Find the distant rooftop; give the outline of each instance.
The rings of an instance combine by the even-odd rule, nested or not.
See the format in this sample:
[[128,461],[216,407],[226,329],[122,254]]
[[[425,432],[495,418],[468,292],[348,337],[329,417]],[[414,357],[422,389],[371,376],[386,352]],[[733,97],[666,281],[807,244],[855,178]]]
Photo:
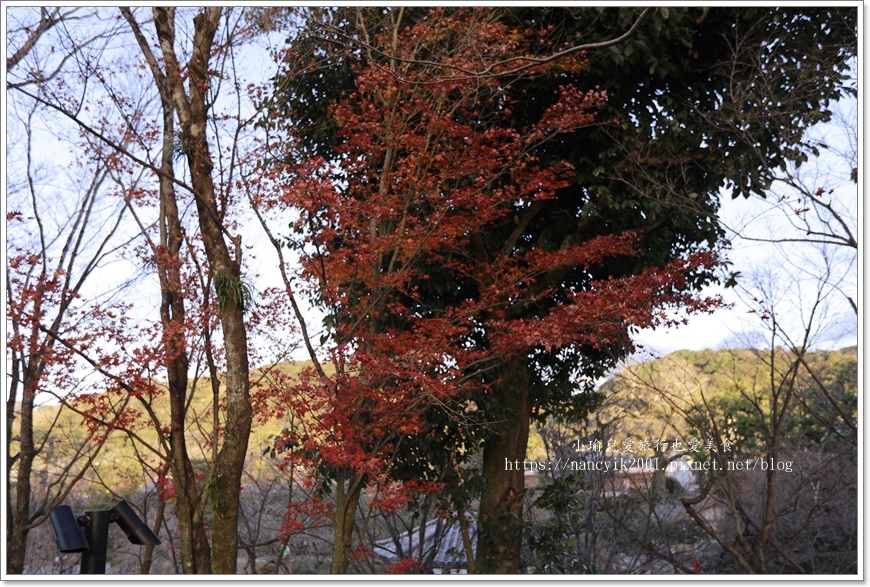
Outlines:
[[[403,533],[396,538],[386,538],[375,543],[374,553],[390,562],[397,562],[404,558],[417,557],[426,568],[431,568],[435,572],[467,569],[467,562],[459,522],[436,518],[426,523],[423,529],[422,550],[420,546],[421,535],[419,527]],[[473,549],[476,542],[477,528],[477,515],[470,511],[466,513],[469,522],[469,533]]]

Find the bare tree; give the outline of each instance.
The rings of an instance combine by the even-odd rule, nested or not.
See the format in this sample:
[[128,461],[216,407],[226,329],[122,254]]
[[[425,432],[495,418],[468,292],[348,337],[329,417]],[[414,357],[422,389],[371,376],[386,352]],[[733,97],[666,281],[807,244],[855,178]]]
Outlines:
[[[812,127],[806,132],[803,141],[806,147],[782,168],[769,170],[773,181],[766,197],[741,204],[729,203],[723,210],[731,218],[724,223],[736,243],[770,243],[780,259],[786,260],[801,258],[799,262],[792,263],[795,269],[813,279],[820,276],[812,273],[814,267],[829,274],[828,279],[837,279],[840,294],[857,316],[857,295],[858,215],[858,103],[855,97],[847,93],[832,107],[832,120]],[[852,92],[857,81],[854,77],[848,89]],[[746,209],[738,214],[738,206]]]
[[[81,300],[102,264],[119,259],[129,241],[122,228],[126,218],[125,205],[108,197],[111,162],[97,157],[81,165],[78,171],[44,167],[35,154],[43,137],[39,122],[43,110],[36,104],[18,103],[10,106],[10,119],[22,134],[23,173],[10,175],[8,227],[11,239],[6,269],[7,349],[9,388],[6,402],[7,498],[7,521],[8,573],[22,573],[25,567],[29,531],[46,521],[49,512],[65,498],[103,446],[94,436],[67,436],[68,444],[63,444],[62,406],[55,409],[55,419],[35,425],[35,408],[51,394],[74,395],[95,382],[93,377],[79,379],[80,362],[56,340],[58,332],[70,337],[87,337],[94,317],[88,313],[102,304],[110,304],[124,282],[106,288],[102,296]],[[62,445],[68,447],[65,463],[57,457]],[[71,189],[54,180],[65,176]]]
[[[753,307],[766,336],[744,343],[750,348],[671,355],[658,361],[629,367],[618,376],[626,381],[618,393],[633,393],[648,398],[649,414],[667,423],[669,436],[689,447],[694,439],[696,450],[684,452],[698,466],[698,489],[680,500],[687,513],[731,560],[734,567],[748,573],[795,572],[855,572],[855,544],[857,429],[857,363],[846,354],[812,352],[816,334],[826,326],[825,304],[837,294],[838,284],[823,266],[812,290],[786,270],[761,274],[747,291],[747,303]],[[698,450],[697,438],[711,442]],[[825,536],[813,545],[812,535]],[[794,301],[804,302],[798,309],[791,306]]]

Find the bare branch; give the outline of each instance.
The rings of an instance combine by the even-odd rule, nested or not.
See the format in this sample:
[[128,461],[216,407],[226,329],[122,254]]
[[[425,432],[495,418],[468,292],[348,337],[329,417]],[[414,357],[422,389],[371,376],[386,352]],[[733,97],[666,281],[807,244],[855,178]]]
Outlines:
[[7,70],[14,68],[34,47],[42,35],[58,23],[73,14],[79,8],[75,8],[70,11],[62,14],[59,7],[53,7],[50,13],[46,7],[40,7],[40,20],[33,29],[24,29],[30,31],[29,35],[20,48],[13,53],[13,55],[7,58]]

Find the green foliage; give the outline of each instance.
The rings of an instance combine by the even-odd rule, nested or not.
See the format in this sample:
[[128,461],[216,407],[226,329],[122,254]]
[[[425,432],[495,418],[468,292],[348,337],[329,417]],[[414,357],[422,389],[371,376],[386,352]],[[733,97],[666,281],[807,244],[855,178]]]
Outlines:
[[245,311],[249,310],[253,303],[253,290],[252,286],[245,282],[239,277],[228,275],[221,273],[214,274],[214,285],[218,302],[221,308],[225,306],[228,300],[232,301],[234,305],[240,307]]
[[[801,157],[804,129],[829,117],[828,104],[844,91],[846,62],[857,52],[854,9],[764,8],[729,7],[699,8],[670,7],[651,11],[636,35],[621,43],[584,54],[589,64],[583,71],[521,76],[504,82],[505,103],[512,104],[508,121],[481,121],[481,126],[506,124],[515,129],[529,129],[556,100],[560,86],[605,90],[608,102],[598,111],[598,123],[548,141],[534,152],[544,165],[567,159],[574,170],[575,182],[541,203],[516,202],[510,215],[475,235],[473,250],[456,253],[485,263],[502,255],[508,242],[516,254],[559,250],[603,236],[633,231],[640,235],[640,256],[616,256],[589,267],[554,268],[539,283],[548,294],[516,308],[508,318],[533,320],[545,315],[574,291],[586,290],[594,280],[623,277],[661,266],[685,254],[717,247],[725,235],[717,220],[719,189],[728,185],[735,197],[764,193],[777,166]],[[333,158],[339,138],[331,104],[354,89],[354,76],[373,60],[389,61],[388,43],[381,44],[385,52],[363,50],[401,18],[401,28],[432,17],[426,9],[349,8],[311,10],[313,16],[331,22],[329,27],[313,26],[288,43],[286,65],[276,76],[263,125],[280,133],[276,118],[299,130],[298,156]],[[591,347],[577,344],[557,349],[537,349],[526,356],[531,379],[528,391],[535,417],[582,418],[599,405],[603,397],[593,392],[592,383],[634,350],[629,340]],[[640,16],[642,8],[556,7],[504,7],[493,9],[490,18],[541,32],[533,53],[544,56],[567,46],[608,41],[622,35]],[[432,409],[425,418],[436,435],[403,441],[396,469],[399,478],[449,471],[453,446],[472,448],[499,434],[507,407],[484,394],[471,397],[481,411],[457,424],[446,410]],[[402,300],[415,316],[431,315],[479,296],[479,285],[442,262],[417,268],[424,277],[407,288],[413,300]],[[760,411],[744,403],[755,391],[752,377],[731,378],[732,387],[708,409],[722,415],[725,426],[748,444],[758,441]],[[717,277],[705,268],[689,275],[687,290],[697,290]],[[491,342],[483,327],[464,343],[485,350]],[[704,432],[707,420],[689,413],[686,425]],[[490,384],[502,375],[496,365],[480,378]],[[400,329],[408,326],[399,319],[385,327]],[[513,238],[522,217],[522,238]]]
[[181,133],[178,133],[176,139],[173,143],[172,148],[173,159],[177,161],[178,159],[191,156],[192,152],[190,143],[187,137]]

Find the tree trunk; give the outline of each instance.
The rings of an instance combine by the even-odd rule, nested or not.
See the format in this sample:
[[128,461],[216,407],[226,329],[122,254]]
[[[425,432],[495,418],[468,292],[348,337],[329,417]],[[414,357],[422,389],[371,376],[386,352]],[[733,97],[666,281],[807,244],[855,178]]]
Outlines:
[[18,557],[14,547],[12,538],[15,530],[14,516],[13,485],[11,480],[14,463],[12,448],[13,429],[15,418],[19,384],[21,362],[14,350],[12,354],[9,393],[6,406],[6,487],[6,505],[7,513],[6,526],[7,564],[7,574],[20,574],[23,567],[23,560]]
[[165,79],[173,100],[181,127],[181,138],[188,162],[202,241],[217,290],[227,369],[226,380],[227,413],[223,441],[208,486],[213,511],[212,530],[212,569],[214,573],[233,574],[237,573],[238,541],[238,521],[241,481],[250,432],[252,412],[249,395],[249,372],[246,329],[244,322],[245,303],[241,296],[241,237],[234,238],[235,257],[224,239],[223,213],[219,207],[212,172],[213,168],[207,134],[208,110],[207,95],[210,85],[209,61],[222,12],[220,7],[207,7],[193,19],[192,55],[187,65],[188,94],[182,84],[183,73],[175,53],[175,12],[173,7],[154,8],[155,24],[166,67]]
[[482,473],[485,483],[480,502],[479,529],[476,560],[477,573],[520,573],[519,559],[522,542],[522,524],[524,489],[523,461],[526,455],[531,414],[529,391],[529,368],[524,355],[509,359],[502,369],[501,379],[493,389],[494,398],[497,403],[508,408],[501,424],[503,431],[487,439],[484,444]]
[[[354,527],[362,485],[356,476],[346,471],[340,471],[337,476],[336,483],[336,513],[334,519],[334,549],[333,558],[330,570],[330,574],[346,574],[350,561]],[[350,475],[350,479],[345,478]]]
[[17,460],[18,469],[15,485],[15,499],[13,507],[12,531],[8,538],[9,542],[8,565],[7,569],[10,574],[23,574],[27,551],[27,538],[29,533],[32,467],[36,452],[33,436],[33,415],[34,393],[25,369],[23,391],[20,412],[19,449]]
[[463,548],[466,558],[467,573],[471,574],[475,574],[477,570],[473,545],[471,538],[466,509],[463,506],[458,512],[458,522],[463,545]]
[[176,487],[176,510],[181,540],[182,570],[187,574],[206,574],[211,572],[211,553],[203,522],[199,513],[202,497],[196,485],[195,473],[186,447],[185,430],[189,361],[185,334],[185,308],[178,260],[183,242],[183,231],[180,221],[174,184],[170,179],[173,175],[174,109],[169,92],[161,88],[164,122],[161,168],[167,175],[160,177],[160,246],[165,248],[167,257],[159,271],[162,295],[161,310],[170,402],[170,465]]
[[[19,452],[16,458],[18,468],[15,485],[15,502],[12,508],[13,515],[11,535],[6,538],[11,542],[8,563],[8,571],[12,574],[23,574],[27,553],[27,540],[31,525],[31,506],[32,486],[31,479],[34,461],[37,455],[37,450],[34,440],[33,417],[36,390],[44,372],[45,364],[42,360],[38,359],[36,350],[39,346],[39,334],[35,328],[30,335],[30,357],[28,361],[20,361],[14,366],[20,370],[22,395],[20,410],[19,439]],[[38,302],[34,308],[34,314],[39,315],[42,311],[42,304]]]
[[153,251],[161,290],[160,312],[165,354],[170,412],[169,452],[167,459],[175,486],[176,514],[179,525],[182,571],[186,574],[206,574],[211,572],[211,553],[201,513],[203,496],[197,486],[195,474],[187,449],[184,431],[187,412],[185,403],[189,380],[188,376],[189,364],[185,321],[186,313],[181,275],[180,256],[184,238],[174,181],[175,109],[171,87],[153,55],[132,14],[128,9],[122,8],[121,12],[130,25],[147,61],[160,96],[163,118],[162,147],[159,183],[159,241]]
[[[149,574],[153,563],[153,555],[156,545],[146,545],[144,550],[142,562],[140,566],[140,574],[146,575]],[[163,524],[165,515],[166,503],[163,499],[158,498],[158,506],[153,530],[155,535],[159,535],[160,528]]]

